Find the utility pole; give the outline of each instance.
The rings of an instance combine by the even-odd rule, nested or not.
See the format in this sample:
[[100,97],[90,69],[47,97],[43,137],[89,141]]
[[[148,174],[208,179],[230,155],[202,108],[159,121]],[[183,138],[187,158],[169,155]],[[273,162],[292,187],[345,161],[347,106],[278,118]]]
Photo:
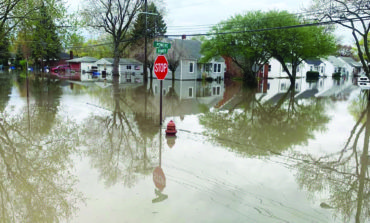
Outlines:
[[148,11],[147,4],[147,0],[145,0],[145,33],[144,35],[145,41],[144,48],[145,46],[144,53],[144,83],[147,83],[148,79],[147,64],[147,15]]

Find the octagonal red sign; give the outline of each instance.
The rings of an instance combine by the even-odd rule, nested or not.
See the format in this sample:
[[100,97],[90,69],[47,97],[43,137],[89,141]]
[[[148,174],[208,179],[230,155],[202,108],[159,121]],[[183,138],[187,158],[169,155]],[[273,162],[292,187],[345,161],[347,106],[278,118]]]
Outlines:
[[163,55],[158,55],[154,63],[154,72],[156,76],[159,80],[164,80],[168,72],[168,63],[166,57]]

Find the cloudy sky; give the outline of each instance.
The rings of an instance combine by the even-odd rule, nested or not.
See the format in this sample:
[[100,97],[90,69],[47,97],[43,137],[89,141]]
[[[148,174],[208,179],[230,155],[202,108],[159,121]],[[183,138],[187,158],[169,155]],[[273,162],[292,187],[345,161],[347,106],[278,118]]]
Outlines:
[[[192,34],[199,33],[206,33],[209,27],[236,14],[246,12],[252,10],[262,10],[264,11],[276,9],[283,10],[287,10],[293,13],[301,12],[303,8],[307,7],[310,4],[311,0],[282,0],[278,1],[274,0],[185,0],[158,0],[160,5],[165,7],[166,12],[165,19],[166,19],[168,30],[167,34],[172,35]],[[339,29],[336,33],[338,36],[342,36],[344,44],[352,44],[352,39],[348,31],[344,29]],[[71,10],[76,10],[85,0],[68,0]]]

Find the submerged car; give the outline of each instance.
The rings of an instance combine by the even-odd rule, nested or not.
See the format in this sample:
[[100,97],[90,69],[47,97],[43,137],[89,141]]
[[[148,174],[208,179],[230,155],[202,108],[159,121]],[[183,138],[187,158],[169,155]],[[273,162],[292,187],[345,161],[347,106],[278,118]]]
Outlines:
[[72,68],[68,65],[67,64],[63,65],[59,65],[55,67],[51,68],[51,72],[57,73],[60,72],[66,72],[64,71],[69,70]]

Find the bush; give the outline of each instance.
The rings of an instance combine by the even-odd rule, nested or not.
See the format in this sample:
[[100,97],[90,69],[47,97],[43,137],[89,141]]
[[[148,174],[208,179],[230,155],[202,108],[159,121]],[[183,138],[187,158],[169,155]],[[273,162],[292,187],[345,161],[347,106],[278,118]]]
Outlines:
[[332,77],[341,77],[341,73],[340,72],[336,72],[332,74]]
[[22,68],[22,70],[26,70],[27,68],[27,60],[21,60],[20,59],[19,64]]
[[306,74],[306,78],[309,79],[318,79],[319,77],[319,72],[315,71],[308,71]]

